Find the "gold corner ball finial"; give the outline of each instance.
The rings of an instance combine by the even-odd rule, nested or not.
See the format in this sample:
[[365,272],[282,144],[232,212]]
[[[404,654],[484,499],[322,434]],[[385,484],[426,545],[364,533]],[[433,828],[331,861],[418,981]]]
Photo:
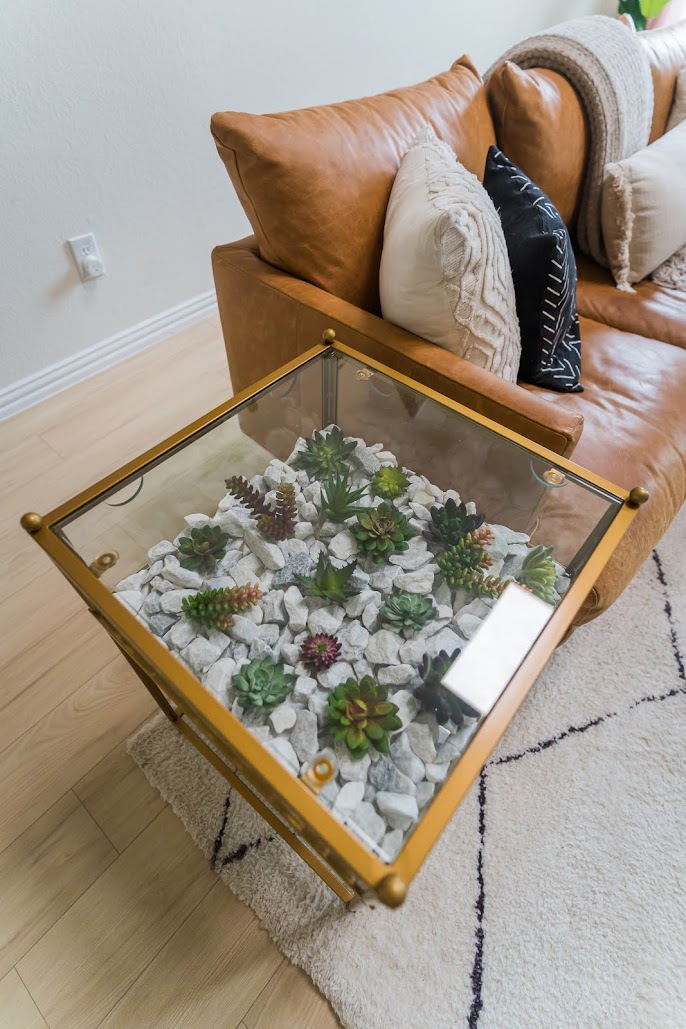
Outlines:
[[385,877],[378,885],[377,892],[379,899],[387,906],[392,908],[399,907],[405,900],[407,893],[407,886],[399,876],[391,874]]
[[27,512],[21,517],[20,522],[21,526],[29,533],[34,534],[38,532],[43,526],[43,518],[37,512]]
[[333,343],[336,338],[336,334],[334,328],[327,328],[322,334],[322,341],[325,343]]
[[643,487],[634,487],[630,492],[626,502],[630,507],[637,508],[643,505],[649,500],[650,495],[648,490]]

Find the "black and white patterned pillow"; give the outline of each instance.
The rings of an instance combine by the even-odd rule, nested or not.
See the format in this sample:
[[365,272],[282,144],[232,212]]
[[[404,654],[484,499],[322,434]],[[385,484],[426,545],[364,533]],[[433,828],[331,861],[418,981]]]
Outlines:
[[581,346],[576,300],[576,265],[569,233],[557,209],[545,194],[494,145],[488,151],[483,183],[501,217],[513,277],[522,347],[519,374],[521,380],[546,388],[562,392],[580,392]]

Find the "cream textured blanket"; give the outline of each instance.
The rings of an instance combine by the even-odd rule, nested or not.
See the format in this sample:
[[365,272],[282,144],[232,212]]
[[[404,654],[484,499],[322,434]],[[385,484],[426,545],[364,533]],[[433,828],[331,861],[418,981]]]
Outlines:
[[580,249],[603,265],[608,265],[603,244],[600,213],[604,169],[607,163],[621,160],[647,145],[653,112],[653,86],[649,63],[637,35],[616,19],[597,15],[570,20],[518,43],[504,54],[489,71],[486,77],[502,62],[510,61],[524,68],[543,67],[563,74],[575,88],[583,104],[590,128],[589,156],[577,228],[577,238]]

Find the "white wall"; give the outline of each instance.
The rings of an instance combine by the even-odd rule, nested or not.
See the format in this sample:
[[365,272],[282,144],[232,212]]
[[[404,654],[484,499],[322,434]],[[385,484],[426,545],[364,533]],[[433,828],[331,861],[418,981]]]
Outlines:
[[[4,0],[0,29],[0,205],[0,387],[38,371],[212,287],[209,254],[213,245],[245,235],[248,227],[209,134],[208,119],[213,110],[234,108],[260,112],[344,99],[414,82],[446,68],[460,54],[467,51],[482,70],[510,44],[545,26],[576,15],[614,9],[614,0],[412,0],[350,0],[337,4],[311,0],[233,2],[216,0]],[[107,266],[107,276],[82,286],[64,244],[67,236],[95,231]]]

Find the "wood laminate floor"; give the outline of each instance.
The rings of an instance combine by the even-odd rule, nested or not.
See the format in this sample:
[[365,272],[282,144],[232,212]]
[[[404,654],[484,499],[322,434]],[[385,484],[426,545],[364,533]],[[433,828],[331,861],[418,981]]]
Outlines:
[[18,524],[26,510],[45,512],[232,395],[218,319],[212,318],[0,425],[0,1029],[266,1029],[333,1029],[340,1024],[306,976],[286,962],[252,915],[215,877],[181,825],[126,754],[125,740],[154,710],[148,694],[68,584]]

